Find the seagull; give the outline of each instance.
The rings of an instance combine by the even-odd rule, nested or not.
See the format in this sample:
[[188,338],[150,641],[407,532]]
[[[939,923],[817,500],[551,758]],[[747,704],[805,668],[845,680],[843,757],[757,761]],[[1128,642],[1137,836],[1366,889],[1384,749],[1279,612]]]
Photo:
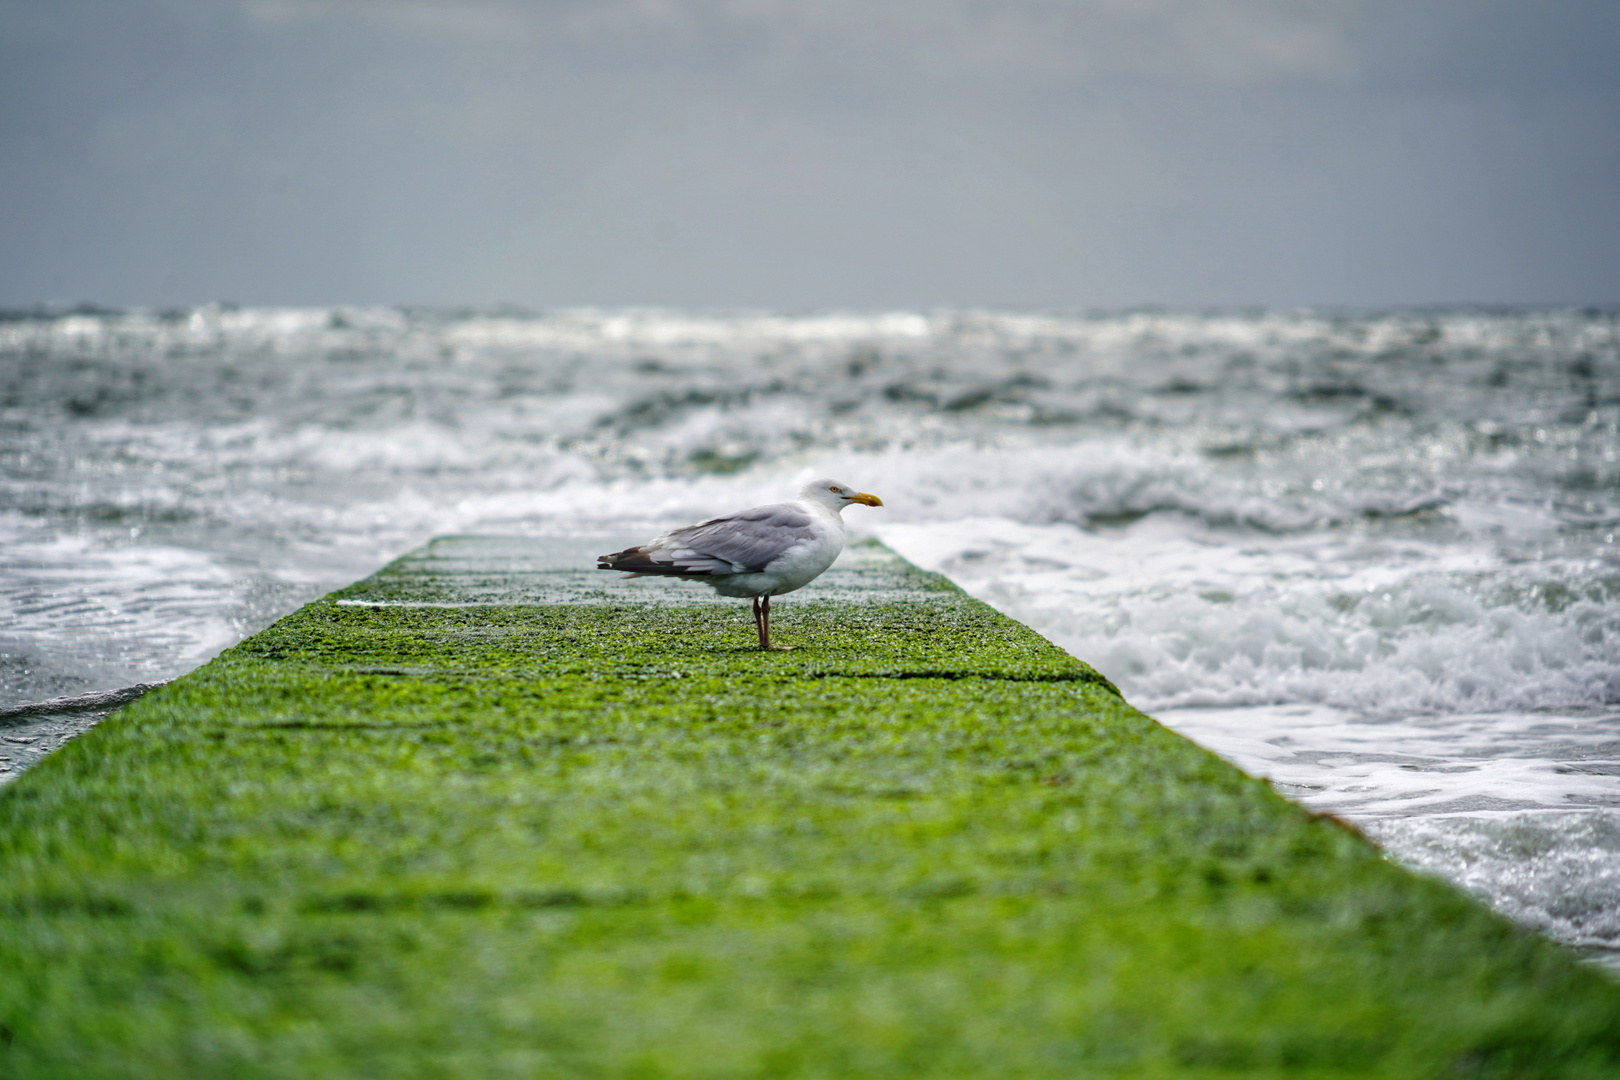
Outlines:
[[765,505],[662,534],[648,543],[598,557],[597,569],[624,571],[634,575],[671,576],[707,583],[723,596],[751,597],[761,650],[786,650],[770,642],[770,598],[802,588],[828,568],[842,550],[846,533],[840,511],[854,502],[873,507],[883,506],[882,499],[835,480],[821,478],[804,485],[796,501]]

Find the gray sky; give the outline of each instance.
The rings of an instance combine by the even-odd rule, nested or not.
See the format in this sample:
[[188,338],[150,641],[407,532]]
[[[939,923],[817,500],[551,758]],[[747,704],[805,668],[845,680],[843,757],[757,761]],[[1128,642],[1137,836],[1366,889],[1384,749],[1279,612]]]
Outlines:
[[1061,306],[1620,302],[1620,3],[1498,0],[669,0],[0,0],[0,305],[79,301],[167,306],[222,298],[248,303],[668,304],[719,307]]

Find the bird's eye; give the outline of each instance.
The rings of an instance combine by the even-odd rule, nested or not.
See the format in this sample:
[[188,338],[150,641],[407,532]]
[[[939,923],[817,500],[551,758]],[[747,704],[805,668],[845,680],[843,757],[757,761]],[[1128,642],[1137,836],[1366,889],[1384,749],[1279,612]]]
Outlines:
[[842,493],[842,489],[836,486],[832,486],[829,490],[833,493]]

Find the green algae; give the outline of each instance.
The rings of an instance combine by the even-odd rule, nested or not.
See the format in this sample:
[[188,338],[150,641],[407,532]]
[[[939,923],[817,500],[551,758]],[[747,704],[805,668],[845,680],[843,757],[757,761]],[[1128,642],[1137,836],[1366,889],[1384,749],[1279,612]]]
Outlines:
[[1599,1077],[1620,1073],[1620,988],[1443,885],[1392,866],[1352,830],[1309,814],[1129,707],[1102,677],[1031,632],[877,548],[859,549],[778,616],[785,655],[750,648],[748,610],[669,583],[630,582],[525,561],[521,544],[444,540],[296,614],[122,712],[0,792],[0,1075],[11,1077],[231,1076],[614,1077],[1114,1076]]

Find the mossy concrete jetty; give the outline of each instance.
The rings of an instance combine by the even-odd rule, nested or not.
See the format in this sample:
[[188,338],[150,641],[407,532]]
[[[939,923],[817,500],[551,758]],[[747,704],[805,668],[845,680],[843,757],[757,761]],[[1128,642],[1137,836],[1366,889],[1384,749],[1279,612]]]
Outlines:
[[625,580],[589,570],[590,545],[564,558],[529,541],[447,537],[300,611],[125,709],[0,791],[0,1077],[328,1077],[1612,1077],[1620,1074],[1620,987],[1445,885],[1395,867],[1350,828],[1309,813],[1132,708],[1102,676],[1013,621],[875,545],[859,546],[777,614],[784,654],[758,651],[747,606],[681,583]]

